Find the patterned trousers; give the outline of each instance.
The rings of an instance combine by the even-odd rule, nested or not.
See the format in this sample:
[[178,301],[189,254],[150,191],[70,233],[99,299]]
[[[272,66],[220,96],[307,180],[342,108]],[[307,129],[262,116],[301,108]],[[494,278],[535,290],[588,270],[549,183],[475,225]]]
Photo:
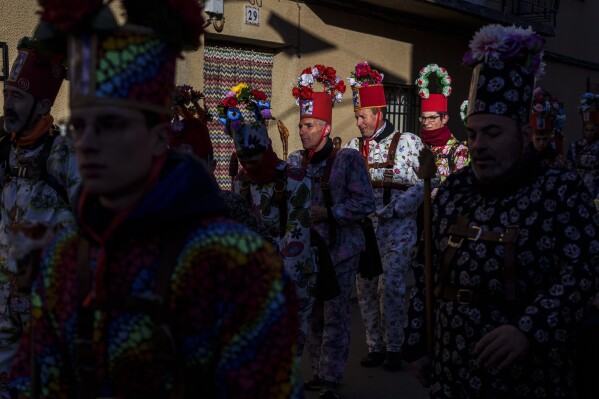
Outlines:
[[356,275],[356,285],[359,304],[366,331],[366,341],[369,352],[382,352],[386,351],[399,352],[404,338],[403,330],[407,321],[408,291],[407,285],[408,273],[410,265],[410,257],[395,251],[381,253],[383,269],[383,274],[372,279],[364,279],[360,275]]
[[351,322],[351,311],[350,306],[352,286],[352,281],[357,271],[359,254],[334,265],[341,292],[336,298],[328,301],[316,301],[310,320],[310,331],[308,348],[313,374],[321,379],[329,382],[340,383],[343,378],[345,367],[349,353]]

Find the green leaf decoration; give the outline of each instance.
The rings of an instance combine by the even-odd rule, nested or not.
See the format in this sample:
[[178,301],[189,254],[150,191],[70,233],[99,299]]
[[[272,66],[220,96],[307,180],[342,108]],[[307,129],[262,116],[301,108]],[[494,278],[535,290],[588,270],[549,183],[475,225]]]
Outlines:
[[291,199],[291,202],[293,206],[299,208],[299,207],[303,207],[306,203],[310,196],[310,191],[307,187],[306,185],[302,184]]

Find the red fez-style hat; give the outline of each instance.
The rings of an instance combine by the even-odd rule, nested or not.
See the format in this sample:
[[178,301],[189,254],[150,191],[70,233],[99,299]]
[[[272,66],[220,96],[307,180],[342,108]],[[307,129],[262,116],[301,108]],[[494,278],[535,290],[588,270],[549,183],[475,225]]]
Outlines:
[[352,88],[354,111],[357,111],[361,109],[386,107],[387,106],[383,85],[379,84],[374,84],[372,85],[359,87],[355,86]]
[[447,106],[448,102],[447,98],[442,94],[429,94],[429,98],[421,98],[421,111],[424,112],[443,112],[443,113],[447,112]]
[[188,85],[182,85],[175,88],[175,94],[173,104],[173,118],[171,122],[172,132],[169,143],[169,147],[192,153],[204,160],[209,161],[213,160],[213,148],[207,124],[212,118],[199,103],[205,99],[204,94]]
[[333,99],[331,95],[323,92],[312,93],[312,98],[308,99],[300,98],[300,120],[306,118],[312,118],[322,120],[330,124],[332,121],[332,113]]
[[192,153],[204,160],[212,159],[214,153],[208,128],[206,124],[198,119],[192,118],[184,120],[183,124],[183,130],[178,132],[174,132],[169,141],[169,147]]
[[352,90],[352,98],[354,107],[354,111],[370,108],[376,108],[387,107],[386,99],[382,82],[384,75],[377,70],[370,67],[366,61],[364,61],[357,64],[349,79]]
[[581,115],[583,124],[586,123],[594,123],[598,125],[599,125],[599,111],[595,110],[587,110],[589,111],[582,112]]
[[29,93],[40,100],[49,100],[53,104],[66,74],[66,71],[62,64],[63,57],[59,56],[52,57],[41,53],[35,46],[38,45],[34,39],[23,38],[19,44],[18,53],[6,82],[6,85],[16,87]]

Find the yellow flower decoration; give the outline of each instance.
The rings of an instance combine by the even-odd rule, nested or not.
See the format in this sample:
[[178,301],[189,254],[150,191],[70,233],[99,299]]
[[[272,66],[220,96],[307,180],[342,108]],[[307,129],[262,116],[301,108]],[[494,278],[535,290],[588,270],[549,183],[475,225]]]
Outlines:
[[249,86],[247,84],[243,83],[239,83],[239,84],[233,87],[232,87],[231,91],[235,92],[238,97],[244,88],[245,89],[249,88]]

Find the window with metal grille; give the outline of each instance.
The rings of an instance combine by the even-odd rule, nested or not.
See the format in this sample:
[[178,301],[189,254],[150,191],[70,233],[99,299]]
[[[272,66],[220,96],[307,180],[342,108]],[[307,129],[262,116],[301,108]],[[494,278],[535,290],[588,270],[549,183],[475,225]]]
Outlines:
[[419,128],[418,119],[420,107],[420,100],[415,86],[411,85],[391,85],[385,84],[385,94],[387,102],[387,119],[395,126],[396,130],[403,132],[418,132]]

